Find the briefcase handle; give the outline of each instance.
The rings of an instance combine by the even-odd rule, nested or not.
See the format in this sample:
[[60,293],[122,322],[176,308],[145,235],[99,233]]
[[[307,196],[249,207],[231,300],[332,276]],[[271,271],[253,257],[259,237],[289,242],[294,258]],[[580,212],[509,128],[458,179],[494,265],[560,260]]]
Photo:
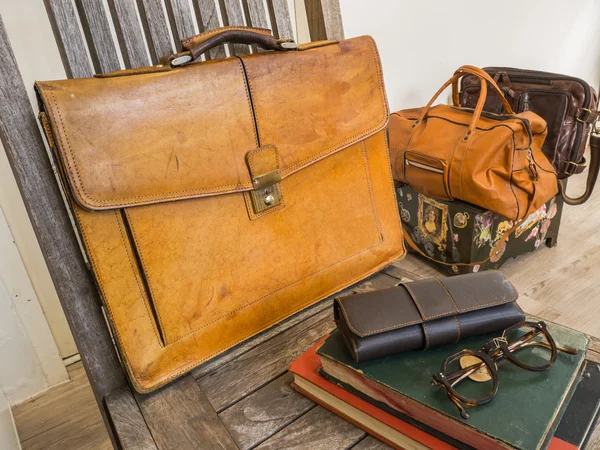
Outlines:
[[197,59],[203,54],[220,45],[228,43],[235,44],[243,44],[254,45],[263,49],[268,50],[280,51],[287,50],[294,50],[298,46],[291,40],[278,40],[272,34],[271,30],[259,28],[236,26],[230,26],[216,29],[182,40],[182,52],[161,58],[161,64],[173,66],[179,66],[184,65]]
[[501,100],[505,110],[509,114],[514,114],[513,110],[500,89],[491,77],[484,71],[474,66],[464,65],[459,68],[455,73],[434,95],[429,102],[424,108],[420,116],[412,126],[414,128],[422,123],[434,102],[448,86],[452,85],[453,91],[452,97],[456,105],[459,101],[458,84],[458,80],[467,74],[471,74],[479,78],[481,85],[479,98],[473,113],[473,117],[466,135],[464,139],[468,140],[470,136],[475,130],[483,109],[487,96],[487,83],[489,83],[496,92]]

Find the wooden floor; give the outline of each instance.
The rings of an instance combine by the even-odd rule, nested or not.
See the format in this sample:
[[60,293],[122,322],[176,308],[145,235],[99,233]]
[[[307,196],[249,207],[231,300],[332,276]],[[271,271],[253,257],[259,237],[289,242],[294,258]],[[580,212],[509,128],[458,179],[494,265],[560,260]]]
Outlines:
[[[193,375],[241,448],[279,449],[290,448],[380,450],[388,447],[291,390],[290,377],[284,370],[295,357],[333,327],[329,307],[323,305],[278,332],[269,333],[259,344],[228,356],[226,360],[214,365],[208,364],[195,371]],[[506,264],[502,270],[520,291],[520,305],[528,312],[595,336],[600,336],[600,190],[589,202],[579,207],[565,206],[558,246],[552,249],[544,248]],[[72,380],[14,409],[15,420],[24,449],[107,449],[111,447],[81,363],[68,367]],[[428,264],[410,254],[398,265],[403,273],[425,276],[441,274]],[[581,189],[584,176],[579,176],[569,189],[576,192]],[[269,400],[269,408],[257,407]],[[241,378],[238,372],[241,366],[245,374]],[[298,442],[311,443],[297,446]]]

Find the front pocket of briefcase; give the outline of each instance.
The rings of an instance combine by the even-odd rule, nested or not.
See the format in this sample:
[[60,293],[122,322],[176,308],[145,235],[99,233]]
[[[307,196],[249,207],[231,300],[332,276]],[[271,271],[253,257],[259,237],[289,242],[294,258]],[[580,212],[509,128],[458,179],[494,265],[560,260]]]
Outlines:
[[422,194],[439,199],[452,200],[448,186],[448,181],[447,165],[445,161],[421,153],[409,151],[405,153],[405,179],[409,185]]
[[[242,192],[152,205],[125,208],[127,222],[131,232],[132,244],[139,259],[141,270],[164,342],[168,345],[278,295],[285,297],[285,293],[299,283],[316,278],[338,264],[348,261],[381,244],[380,220],[372,197],[370,173],[367,166],[366,154],[361,145],[357,144],[316,163],[282,180],[281,185],[285,207],[254,221],[249,220]],[[289,299],[289,314],[300,306]],[[315,293],[306,291],[307,300]],[[269,317],[256,317],[256,323]],[[316,205],[315,198],[323,202]]]

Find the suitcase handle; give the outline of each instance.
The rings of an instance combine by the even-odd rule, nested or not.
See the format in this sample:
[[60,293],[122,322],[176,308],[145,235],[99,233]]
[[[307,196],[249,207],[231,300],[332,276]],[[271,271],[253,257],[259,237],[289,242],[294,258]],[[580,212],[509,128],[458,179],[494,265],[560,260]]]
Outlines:
[[182,40],[182,52],[161,58],[161,63],[165,65],[176,66],[184,65],[197,59],[203,54],[220,45],[227,43],[255,45],[263,49],[276,51],[291,50],[296,49],[297,45],[291,40],[277,40],[272,34],[271,30],[259,28],[236,26],[217,28],[216,29]]

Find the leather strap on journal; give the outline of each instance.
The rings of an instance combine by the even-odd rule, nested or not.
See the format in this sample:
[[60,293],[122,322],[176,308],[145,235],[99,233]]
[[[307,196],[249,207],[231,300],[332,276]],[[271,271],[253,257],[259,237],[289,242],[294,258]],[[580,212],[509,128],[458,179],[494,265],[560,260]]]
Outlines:
[[588,200],[592,193],[597,180],[600,169],[600,130],[597,123],[596,126],[590,137],[590,164],[584,193],[580,197],[574,198],[568,196],[566,192],[566,181],[563,179],[559,180],[559,191],[565,203],[569,205],[580,205],[584,203]]

